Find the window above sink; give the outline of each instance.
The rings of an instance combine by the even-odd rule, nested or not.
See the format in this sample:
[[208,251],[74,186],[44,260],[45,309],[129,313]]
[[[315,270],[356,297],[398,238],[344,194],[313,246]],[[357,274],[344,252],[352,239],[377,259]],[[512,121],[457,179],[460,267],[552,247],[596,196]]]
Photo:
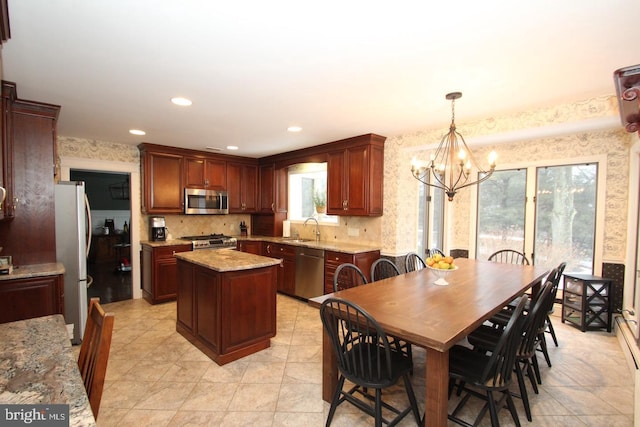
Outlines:
[[288,219],[294,221],[298,220],[302,221],[310,217],[316,218],[321,223],[338,224],[338,216],[326,215],[327,167],[327,163],[302,163],[290,166],[288,170],[289,190],[289,202]]

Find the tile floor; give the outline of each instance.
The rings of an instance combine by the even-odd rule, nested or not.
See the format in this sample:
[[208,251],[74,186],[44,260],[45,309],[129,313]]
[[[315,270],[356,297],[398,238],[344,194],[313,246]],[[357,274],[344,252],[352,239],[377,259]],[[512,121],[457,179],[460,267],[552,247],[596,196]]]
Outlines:
[[[295,299],[277,295],[277,333],[270,348],[224,366],[218,366],[175,332],[176,305],[172,303],[152,306],[143,300],[129,300],[104,305],[106,310],[115,313],[116,319],[106,383],[97,426],[323,426],[329,405],[321,400],[321,326],[318,311]],[[542,359],[541,367],[543,382],[539,395],[530,395],[534,423],[527,423],[521,401],[515,400],[523,426],[633,426],[633,381],[615,335],[604,332],[582,332],[555,319],[554,324],[560,343],[560,348],[550,347],[553,368],[548,368]],[[345,403],[339,407],[332,425],[353,427],[373,425],[372,419]],[[414,346],[415,371],[413,377],[414,386],[422,412],[424,395],[424,352]],[[507,410],[500,411],[502,425],[514,425]],[[404,399],[402,388],[391,391],[391,399]],[[399,424],[403,426],[416,425],[409,415]],[[477,409],[477,405],[469,403],[469,412]],[[491,425],[487,415],[481,425]]]

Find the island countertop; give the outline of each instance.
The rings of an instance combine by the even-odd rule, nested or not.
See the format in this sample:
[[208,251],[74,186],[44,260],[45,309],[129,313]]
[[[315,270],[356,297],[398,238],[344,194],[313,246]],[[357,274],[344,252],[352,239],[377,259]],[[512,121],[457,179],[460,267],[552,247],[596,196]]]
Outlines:
[[244,270],[266,267],[279,264],[283,261],[277,258],[271,258],[238,251],[234,249],[217,249],[215,250],[199,250],[188,252],[175,253],[175,257],[215,271],[222,272]]
[[69,404],[70,426],[95,426],[95,422],[65,325],[63,316],[60,314],[0,324],[0,401],[4,404]]

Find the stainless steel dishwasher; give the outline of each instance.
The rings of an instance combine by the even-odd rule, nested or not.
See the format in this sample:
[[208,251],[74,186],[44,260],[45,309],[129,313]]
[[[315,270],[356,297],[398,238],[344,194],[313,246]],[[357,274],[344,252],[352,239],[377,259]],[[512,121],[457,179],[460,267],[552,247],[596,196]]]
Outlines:
[[296,253],[295,295],[306,299],[322,295],[324,294],[324,250],[304,247],[297,247]]

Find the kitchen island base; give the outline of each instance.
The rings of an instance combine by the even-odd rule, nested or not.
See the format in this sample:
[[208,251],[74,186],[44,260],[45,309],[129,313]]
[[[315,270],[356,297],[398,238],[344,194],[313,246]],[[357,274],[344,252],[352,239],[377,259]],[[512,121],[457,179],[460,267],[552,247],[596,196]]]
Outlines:
[[[176,330],[210,358],[220,365],[225,364],[270,347],[270,339],[276,334],[276,287],[277,265],[229,271],[219,271],[188,261],[179,256],[178,263],[177,315]],[[233,251],[237,254],[256,256]]]

